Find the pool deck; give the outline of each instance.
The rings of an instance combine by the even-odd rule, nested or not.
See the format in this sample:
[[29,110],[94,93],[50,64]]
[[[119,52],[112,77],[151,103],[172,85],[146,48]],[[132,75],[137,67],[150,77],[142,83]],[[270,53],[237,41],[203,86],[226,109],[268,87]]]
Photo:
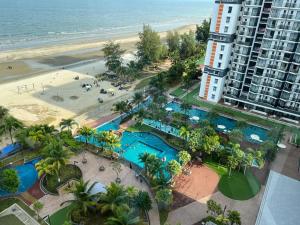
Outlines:
[[[79,162],[77,165],[81,170],[83,174],[83,178],[85,181],[90,180],[90,184],[97,181],[105,185],[107,185],[115,181],[116,177],[115,173],[112,169],[110,165],[110,160],[105,159],[101,157],[97,157],[93,154],[88,152],[84,154],[88,162],[85,164],[82,163],[83,153],[82,153],[71,158],[70,163],[72,163],[75,161]],[[126,186],[133,186],[141,190],[147,191],[150,195],[152,199],[152,210],[149,211],[149,215],[151,223],[151,225],[159,225],[159,215],[157,206],[151,193],[150,189],[146,183],[144,182],[141,183],[135,176],[135,172],[128,167],[122,164],[122,172],[120,173],[121,183]],[[60,205],[63,202],[67,200],[72,199],[72,194],[65,193],[58,196],[46,195],[42,197],[39,201],[46,205],[40,212],[40,216],[43,217],[52,214],[61,208]],[[99,166],[102,165],[105,167],[105,171],[99,173]]]

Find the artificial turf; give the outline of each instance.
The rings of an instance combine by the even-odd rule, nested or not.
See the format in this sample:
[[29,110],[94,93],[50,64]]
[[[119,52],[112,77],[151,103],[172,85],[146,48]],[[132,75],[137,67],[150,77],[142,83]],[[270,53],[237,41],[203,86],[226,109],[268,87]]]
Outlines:
[[176,97],[178,97],[184,94],[186,91],[184,90],[180,87],[178,87],[178,88],[171,92],[170,94]]
[[0,217],[0,224],[7,225],[24,225],[24,223],[19,220],[15,215],[11,214],[9,215],[5,215],[7,216]]
[[245,175],[242,173],[234,171],[235,172],[232,172],[231,176],[227,175],[223,175],[220,180],[218,186],[220,191],[226,196],[232,199],[237,200],[247,200],[253,197],[259,192],[260,188],[260,184],[256,177],[251,173],[253,172],[247,171]]
[[53,225],[62,225],[65,221],[69,221],[69,215],[72,208],[72,206],[70,205],[68,206],[63,208],[59,210],[50,216],[50,224]]

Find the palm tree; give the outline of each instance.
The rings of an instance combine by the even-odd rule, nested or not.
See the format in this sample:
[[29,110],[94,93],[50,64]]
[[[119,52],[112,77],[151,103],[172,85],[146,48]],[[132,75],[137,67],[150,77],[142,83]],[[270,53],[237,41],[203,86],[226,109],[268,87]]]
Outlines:
[[52,166],[57,176],[58,180],[59,183],[60,181],[59,173],[62,166],[65,166],[68,161],[73,154],[68,148],[63,146],[62,142],[52,139],[49,143],[49,144],[44,147],[42,151],[42,154],[45,158],[45,163]]
[[93,138],[94,133],[95,133],[93,129],[89,127],[85,126],[81,127],[78,131],[79,134],[85,137],[85,143],[87,147],[88,141],[89,141],[92,136]]
[[133,97],[134,104],[135,102],[138,106],[139,109],[140,103],[142,103],[144,98],[143,99],[143,94],[140,92],[136,92]]
[[128,199],[127,192],[126,194],[126,189],[122,185],[115,183],[111,183],[110,185],[106,187],[106,192],[99,196],[98,206],[100,209],[102,214],[109,212],[113,212],[114,214],[118,208],[127,209],[128,209],[128,204],[127,206]]
[[148,169],[146,165],[147,161],[149,161],[149,159],[151,155],[150,153],[146,152],[140,154],[139,155],[138,157],[140,162],[144,163],[144,166],[145,174],[148,175]]
[[230,225],[241,225],[241,220],[240,213],[238,211],[232,210],[234,211],[228,210],[228,214],[227,217],[230,223]]
[[104,131],[96,135],[96,139],[100,142],[103,147],[109,150],[113,150],[121,146],[121,141],[119,136],[113,132],[111,131]]
[[78,126],[78,123],[72,119],[62,119],[60,123],[59,124],[59,125],[62,131],[63,130],[66,128],[67,128],[69,132],[75,124],[76,125]]
[[114,110],[114,112],[118,112],[121,114],[121,118],[123,114],[129,112],[132,108],[131,104],[130,104],[126,101],[121,101],[114,104],[113,112]]
[[117,208],[113,216],[109,217],[105,223],[105,225],[136,225],[140,223],[140,218],[135,216],[134,211],[132,210],[126,210],[119,208]]
[[184,138],[185,142],[186,140],[187,142],[190,135],[190,132],[188,128],[184,126],[182,126],[179,131],[179,133],[180,137]]
[[183,110],[185,115],[186,113],[187,115],[187,111],[191,109],[192,106],[190,106],[192,105],[187,102],[185,100],[181,105],[180,107],[182,111]]
[[45,160],[40,160],[39,162],[35,164],[35,167],[38,173],[39,178],[40,177],[44,174],[46,174],[53,175],[54,171],[54,169],[52,165],[47,164]]
[[152,202],[150,197],[148,193],[149,192],[143,191],[139,191],[137,195],[135,196],[134,201],[135,204],[137,208],[143,211],[145,211],[147,212],[152,209]]
[[5,107],[0,106],[0,122],[8,113],[8,109],[4,108]]
[[23,125],[20,121],[15,118],[11,116],[4,116],[2,123],[0,127],[0,131],[1,130],[8,133],[10,137],[12,145],[14,143],[13,138],[13,133],[14,131],[23,127]]
[[72,203],[77,208],[82,210],[85,216],[86,215],[89,208],[95,206],[96,204],[97,203],[93,200],[97,197],[98,194],[92,194],[90,193],[96,182],[95,182],[89,187],[88,188],[89,181],[84,182],[82,179],[77,183],[75,183],[75,188],[70,191],[70,193],[72,193],[74,197],[74,199],[72,200],[68,200],[61,203],[61,206],[65,204],[66,203]]

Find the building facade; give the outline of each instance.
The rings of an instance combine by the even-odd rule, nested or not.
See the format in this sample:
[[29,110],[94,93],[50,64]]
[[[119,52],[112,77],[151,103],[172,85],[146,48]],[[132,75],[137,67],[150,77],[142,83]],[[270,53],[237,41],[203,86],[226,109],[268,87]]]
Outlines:
[[[271,115],[299,120],[300,116],[300,76],[299,72],[300,60],[300,0],[247,0],[238,2],[230,1],[216,1],[214,5],[235,5],[238,13],[231,15],[232,23],[231,43],[224,43],[230,47],[228,58],[220,69],[225,69],[216,76],[214,75],[219,66],[218,62],[221,52],[214,51],[213,41],[214,29],[218,26],[212,22],[210,39],[207,48],[208,49],[205,61],[204,78],[201,82],[200,92],[199,96],[207,100],[217,102],[221,100],[228,104],[241,106],[248,109],[255,110]],[[210,76],[212,81],[218,76],[221,82],[214,89],[214,83],[211,82],[207,85]],[[213,17],[220,18],[218,11],[215,6]],[[219,24],[225,27],[228,20],[225,17],[225,26],[224,21]],[[220,28],[219,36],[223,35],[224,28]],[[213,92],[210,90],[218,90],[216,95],[212,96]]]

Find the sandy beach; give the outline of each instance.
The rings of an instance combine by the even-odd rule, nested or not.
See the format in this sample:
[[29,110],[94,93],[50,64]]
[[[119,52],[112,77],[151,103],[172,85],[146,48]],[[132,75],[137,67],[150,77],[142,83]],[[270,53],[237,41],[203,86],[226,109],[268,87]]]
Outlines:
[[[57,125],[62,118],[73,118],[80,124],[86,124],[94,121],[104,116],[112,114],[111,109],[113,104],[118,101],[129,99],[133,94],[136,81],[129,90],[118,90],[106,81],[99,82],[99,87],[93,86],[89,92],[82,88],[82,84],[93,84],[95,75],[106,71],[101,50],[105,42],[101,41],[97,41],[90,43],[79,43],[40,48],[1,52],[0,55],[0,88],[1,92],[0,99],[1,105],[8,108],[11,114],[28,125],[46,123]],[[123,57],[128,61],[134,57],[135,45],[138,40],[138,35],[133,37],[114,40],[122,45],[126,52]],[[195,29],[195,25],[190,25],[176,29],[180,33],[184,33]],[[115,95],[103,94],[99,93],[101,88],[106,89],[115,89]],[[166,36],[166,31],[159,34],[163,40]],[[102,98],[104,102],[99,104],[97,98]],[[79,81],[73,78],[79,75]]]

